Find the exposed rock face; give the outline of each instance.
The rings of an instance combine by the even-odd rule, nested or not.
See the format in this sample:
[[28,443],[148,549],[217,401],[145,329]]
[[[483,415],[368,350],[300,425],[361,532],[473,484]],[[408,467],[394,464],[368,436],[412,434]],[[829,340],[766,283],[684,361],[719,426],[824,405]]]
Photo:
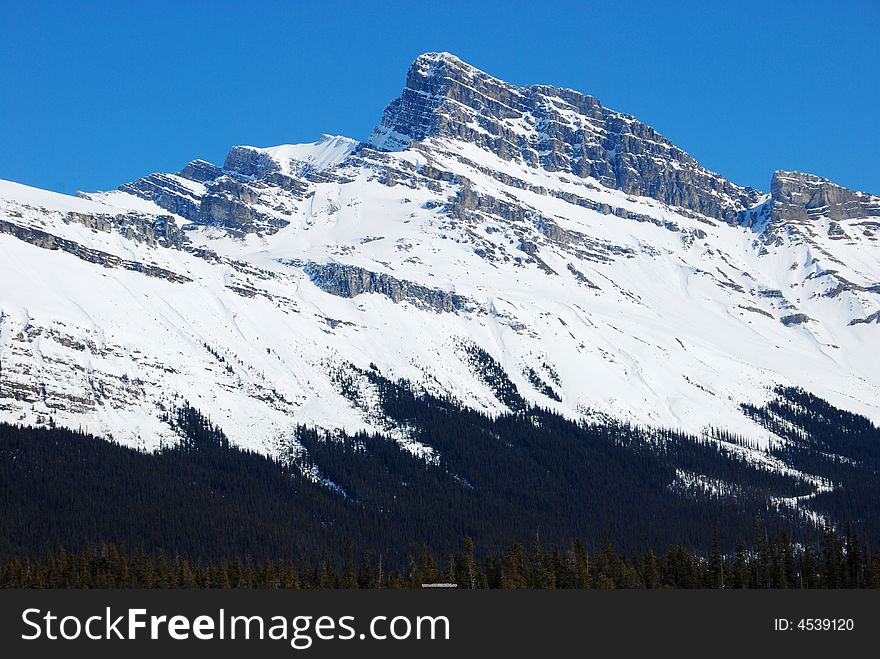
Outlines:
[[[516,87],[476,69],[447,53],[428,53],[417,58],[410,67],[402,95],[390,103],[367,145],[382,151],[397,151],[433,136],[471,143],[500,157],[551,171],[595,178],[604,185],[634,195],[649,197],[678,208],[679,212],[751,225],[766,219],[800,221],[823,215],[834,221],[880,216],[880,198],[852,191],[814,175],[777,171],[772,178],[771,203],[761,204],[767,196],[751,188],[739,186],[710,171],[650,127],[629,116],[604,107],[596,98],[573,90],[541,85]],[[266,189],[285,191],[300,199],[309,193],[310,183],[345,179],[340,173],[303,166],[294,171],[266,150],[245,145],[231,148],[222,168],[202,160],[193,160],[178,175],[154,174],[119,187],[124,191],[152,201],[164,209],[199,224],[216,226],[238,233],[273,233],[289,222],[258,210],[256,206],[276,207],[275,198],[265,199]],[[494,213],[485,207],[492,199],[475,197],[467,188],[468,182],[427,164],[421,173],[427,178],[462,184],[461,194],[447,206],[453,215],[475,209]],[[644,221],[647,216],[558,190],[541,188],[532,191],[624,218]],[[368,148],[361,159],[355,142],[350,140],[354,162],[380,161],[382,154]],[[496,202],[501,215],[513,219],[530,211]],[[525,182],[514,180],[503,172],[485,171],[506,185],[525,187]],[[412,184],[401,171],[387,170],[388,184]],[[859,230],[870,238],[877,234],[880,224],[865,221]],[[846,238],[845,231],[834,224],[827,229],[831,237]],[[678,226],[670,221],[666,228],[677,232]],[[195,191],[191,182],[203,187]]]
[[66,214],[65,222],[78,224],[93,230],[108,233],[115,230],[128,240],[146,244],[153,247],[158,246],[182,249],[190,241],[177,225],[173,217],[169,216],[157,216],[134,213],[115,215],[88,214],[70,211]]
[[263,178],[272,173],[281,170],[278,162],[262,151],[246,146],[235,146],[229,150],[223,169],[228,172],[233,172],[242,176],[256,178]]
[[369,145],[332,135],[307,144],[232,148],[222,168],[196,159],[177,174],[154,174],[111,191],[74,198],[0,181],[0,279],[14,283],[0,287],[0,419],[36,424],[47,416],[75,428],[85,423],[137,446],[145,436],[164,437],[161,413],[183,398],[215,415],[233,440],[263,451],[289,435],[292,423],[362,429],[361,407],[347,404],[329,370],[341,362],[412,380],[429,393],[453,396],[469,407],[495,413],[522,408],[523,399],[580,420],[615,419],[648,427],[681,427],[697,434],[712,426],[753,438],[754,425],[740,407],[745,391],[761,395],[780,381],[804,387],[880,419],[880,358],[867,348],[880,332],[880,216],[878,199],[808,175],[776,173],[772,196],[739,187],[710,172],[644,124],[569,89],[509,86],[446,55],[425,55],[414,62],[403,96],[389,106]]
[[381,122],[371,135],[370,144],[384,150],[403,150],[412,142],[431,137],[444,137],[473,143],[505,159],[523,161],[533,166],[597,179],[605,185],[730,222],[736,221],[739,213],[757,203],[761,194],[753,189],[740,187],[709,171],[653,129],[629,116],[604,108],[597,99],[572,90],[538,85],[519,88],[494,78],[445,53],[429,53],[418,58],[409,69],[404,93],[386,108]]
[[799,325],[808,322],[812,320],[810,317],[802,313],[798,313],[785,316],[780,318],[780,322],[784,325],[789,326]]
[[259,212],[246,202],[238,199],[217,195],[205,196],[202,205],[202,212],[200,216],[200,223],[217,226],[243,233],[273,233],[286,224],[286,223]]
[[[259,211],[254,207],[261,203],[261,190],[252,186],[250,178],[228,174],[204,161],[194,161],[178,175],[153,174],[121,186],[119,190],[152,201],[164,209],[199,224],[222,227],[241,234],[258,232],[272,234],[288,222]],[[270,168],[266,168],[261,174],[269,178],[265,183],[258,181],[259,185],[274,185],[281,189],[302,194],[304,185]],[[198,191],[182,183],[181,177],[195,182],[197,177],[207,177],[203,186],[199,181]],[[232,151],[248,151],[235,147]]]
[[72,240],[66,239],[38,229],[22,226],[0,219],[0,234],[8,234],[42,249],[63,251],[73,255],[82,260],[91,263],[98,264],[108,268],[119,268],[142,273],[150,277],[162,278],[175,283],[185,283],[192,280],[188,277],[151,264],[120,258],[119,256],[86,247]]
[[204,160],[197,159],[191,162],[179,172],[179,176],[194,181],[203,183],[214,179],[222,175],[222,169]]
[[862,324],[867,324],[871,323],[880,324],[880,310],[864,318],[857,318],[852,320],[848,323],[850,326]]
[[112,230],[113,224],[112,219],[105,215],[92,214],[73,212],[68,212],[65,219],[68,223],[73,222],[79,224],[95,231],[108,232]]
[[187,219],[195,221],[199,215],[199,201],[197,196],[174,176],[167,174],[155,173],[120,186],[118,190],[152,201],[165,210]]
[[396,278],[386,274],[374,272],[354,266],[336,263],[319,264],[311,262],[302,268],[314,284],[326,292],[342,297],[351,298],[364,293],[378,293],[387,297],[396,303],[409,302],[417,306],[439,312],[450,312],[467,309],[470,305],[465,297],[450,292],[431,288]]
[[189,240],[185,234],[179,228],[172,217],[159,217],[149,223],[150,232],[149,235],[161,246],[182,249]]
[[805,221],[820,217],[827,217],[833,221],[880,216],[880,197],[846,189],[826,179],[810,174],[795,172],[776,171],[773,175],[771,183],[771,198],[772,202],[771,219],[777,221]]

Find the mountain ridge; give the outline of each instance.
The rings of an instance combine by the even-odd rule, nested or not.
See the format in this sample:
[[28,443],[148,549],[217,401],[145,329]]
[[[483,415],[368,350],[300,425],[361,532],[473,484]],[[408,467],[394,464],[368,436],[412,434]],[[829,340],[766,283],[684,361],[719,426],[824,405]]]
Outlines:
[[446,54],[425,54],[412,63],[402,97],[389,104],[374,135],[366,143],[328,135],[309,145],[232,148],[222,167],[196,159],[175,174],[157,173],[75,201],[8,184],[0,185],[3,277],[27,282],[0,297],[0,410],[4,419],[34,423],[49,419],[149,447],[175,438],[156,411],[184,398],[211,414],[234,441],[270,453],[289,440],[293,421],[349,430],[389,430],[404,445],[429,455],[412,430],[389,422],[373,404],[372,384],[357,376],[358,400],[341,395],[339,372],[369,368],[492,414],[510,410],[473,362],[475,348],[492,357],[526,400],[580,419],[615,419],[700,432],[714,424],[766,443],[774,438],[742,413],[741,403],[764,403],[778,384],[802,386],[849,410],[880,420],[880,384],[870,347],[876,340],[880,295],[875,197],[801,175],[765,195],[710,172],[649,127],[578,92],[540,85],[511,86]]
[[[540,85],[513,87],[445,53],[428,53],[417,58],[409,70],[403,94],[386,108],[383,119],[367,142],[380,148],[396,149],[429,136],[447,136],[488,147],[505,159],[513,158],[554,171],[568,171],[581,177],[591,177],[610,187],[645,196],[731,222],[738,213],[756,204],[760,193],[749,188],[742,188],[709,171],[653,129],[628,115],[605,108],[597,98],[572,90]],[[707,188],[716,195],[702,193]]]

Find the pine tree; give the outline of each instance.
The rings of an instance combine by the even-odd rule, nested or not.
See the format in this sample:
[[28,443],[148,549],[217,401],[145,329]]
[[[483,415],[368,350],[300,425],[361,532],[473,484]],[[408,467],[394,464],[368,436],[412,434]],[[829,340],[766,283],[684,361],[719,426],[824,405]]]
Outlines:
[[844,575],[844,562],[841,544],[832,526],[828,525],[822,537],[821,558],[822,556],[821,569],[821,581],[822,587],[834,589],[844,587],[845,578]]
[[460,586],[469,589],[473,589],[477,588],[481,580],[479,578],[479,569],[475,555],[475,546],[472,539],[469,535],[465,540],[464,548],[459,563],[459,572],[457,580]]
[[542,545],[538,534],[536,534],[533,541],[528,562],[529,566],[527,570],[528,578],[528,587],[538,589],[547,589],[553,587],[553,577],[548,568]]
[[780,531],[779,548],[783,566],[785,583],[785,588],[792,588],[799,587],[799,578],[794,550],[789,534],[784,530]]
[[804,550],[801,556],[800,577],[800,584],[802,588],[811,589],[817,587],[819,582],[818,573],[818,569],[816,561],[812,542],[808,542],[805,546]]
[[643,579],[644,584],[647,589],[653,589],[660,588],[662,584],[660,572],[656,557],[653,551],[649,549],[644,560]]
[[527,588],[529,584],[528,579],[525,573],[525,552],[522,546],[518,543],[513,543],[507,552],[504,559],[501,572],[500,585],[501,589],[518,589]]
[[860,588],[861,553],[859,543],[856,535],[850,522],[846,524],[846,556],[847,570],[845,586],[851,588]]
[[353,542],[351,538],[347,537],[344,542],[344,557],[343,588],[352,589],[358,588],[358,583],[354,559],[354,553]]
[[725,587],[724,580],[724,558],[721,549],[717,523],[715,523],[712,530],[711,543],[708,568],[709,568],[709,588],[721,589]]

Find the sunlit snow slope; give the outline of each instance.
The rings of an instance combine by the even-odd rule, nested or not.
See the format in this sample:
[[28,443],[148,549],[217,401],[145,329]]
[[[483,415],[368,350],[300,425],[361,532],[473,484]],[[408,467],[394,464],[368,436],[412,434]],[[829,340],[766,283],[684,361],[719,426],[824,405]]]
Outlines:
[[810,174],[776,172],[769,194],[737,186],[704,168],[653,130],[576,92],[546,87],[513,88],[446,54],[427,54],[413,63],[402,98],[393,102],[368,143],[325,135],[315,144],[233,148],[222,167],[196,160],[178,174],[154,174],[114,191],[71,197],[0,181],[0,420],[82,427],[147,449],[176,438],[161,413],[186,401],[209,414],[235,442],[271,453],[298,423],[334,428],[384,430],[406,443],[409,432],[380,417],[366,379],[356,403],[341,394],[339,380],[350,364],[405,380],[493,414],[506,410],[482,377],[467,348],[478,345],[500,362],[525,399],[573,417],[623,419],[695,432],[716,426],[765,442],[768,433],[742,415],[741,403],[766,401],[775,384],[798,385],[842,408],[880,420],[880,198],[849,191]]

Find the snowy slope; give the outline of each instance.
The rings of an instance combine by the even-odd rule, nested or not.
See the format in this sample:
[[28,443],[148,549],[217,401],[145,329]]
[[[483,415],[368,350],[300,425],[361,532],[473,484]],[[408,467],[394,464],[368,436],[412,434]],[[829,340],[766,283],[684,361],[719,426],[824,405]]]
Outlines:
[[[765,402],[775,384],[799,385],[839,406],[880,422],[880,248],[877,219],[810,214],[802,223],[771,213],[775,198],[725,183],[717,217],[706,200],[696,210],[612,186],[612,178],[573,174],[573,161],[522,156],[487,141],[425,130],[416,137],[403,135],[397,118],[395,138],[371,145],[327,135],[314,144],[234,148],[222,169],[199,161],[179,174],[153,175],[115,191],[77,198],[0,181],[0,419],[32,424],[54,421],[148,448],[176,437],[160,419],[162,411],[186,401],[204,410],[238,443],[271,453],[289,438],[295,424],[388,431],[418,451],[405,428],[391,428],[376,414],[366,382],[356,404],[343,396],[337,379],[348,363],[408,381],[493,414],[506,409],[474,368],[465,347],[479,345],[500,362],[525,399],[573,417],[623,419],[695,432],[718,426],[765,443],[768,433],[743,415],[740,404]],[[522,116],[506,125],[527,144],[541,145],[558,128],[521,107]],[[717,178],[675,151],[666,165],[693,170],[692,186]],[[567,126],[589,124],[592,114],[560,102],[554,111]],[[480,128],[483,113],[468,110],[462,120]]]
[[323,135],[321,139],[314,143],[298,145],[283,145],[274,147],[262,148],[250,147],[267,155],[278,163],[282,172],[289,175],[300,175],[312,171],[322,171],[340,163],[354,150],[358,143],[356,140],[340,136]]

